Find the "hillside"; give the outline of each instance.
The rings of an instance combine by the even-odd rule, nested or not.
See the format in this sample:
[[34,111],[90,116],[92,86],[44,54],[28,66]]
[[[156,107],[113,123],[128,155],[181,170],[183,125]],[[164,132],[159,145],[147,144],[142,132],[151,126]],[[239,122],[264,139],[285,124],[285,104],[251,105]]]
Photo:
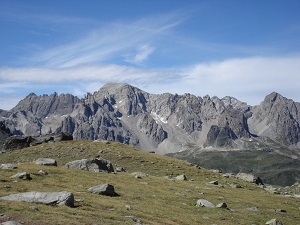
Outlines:
[[[0,221],[12,220],[21,221],[24,225],[73,224],[138,224],[134,221],[140,221],[140,224],[239,224],[264,224],[275,217],[284,224],[295,225],[300,221],[299,210],[299,199],[269,193],[259,186],[231,177],[226,177],[219,173],[212,172],[183,161],[151,153],[144,152],[119,143],[110,142],[76,141],[67,141],[39,145],[10,152],[0,155],[0,163],[15,163],[18,168],[13,170],[1,170],[1,181],[0,196],[27,191],[68,191],[73,193],[76,199],[74,207],[58,206],[51,206],[35,203],[12,202],[0,201]],[[64,163],[74,160],[99,156],[111,161],[114,167],[124,167],[127,172],[108,173],[102,172],[98,173],[80,170],[63,168]],[[113,184],[116,192],[120,196],[114,197],[99,195],[87,192],[89,187],[105,183]],[[230,209],[197,207],[195,202],[199,199],[205,199],[216,205],[224,201]],[[41,157],[56,159],[58,166],[46,166],[36,165],[33,161]],[[15,173],[24,171],[29,172],[33,179],[29,181],[9,177]],[[175,177],[182,174],[186,174],[187,180],[183,181],[168,179],[164,176]],[[149,175],[136,178],[130,173],[139,171]],[[39,169],[48,171],[48,175],[43,176],[36,174]],[[210,181],[218,181],[218,185],[211,185]]]

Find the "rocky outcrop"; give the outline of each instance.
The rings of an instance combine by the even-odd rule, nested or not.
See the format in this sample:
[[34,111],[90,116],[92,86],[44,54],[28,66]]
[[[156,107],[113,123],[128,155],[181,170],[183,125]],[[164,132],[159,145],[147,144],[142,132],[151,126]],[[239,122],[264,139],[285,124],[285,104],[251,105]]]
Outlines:
[[77,160],[69,162],[65,164],[65,167],[72,169],[76,169],[85,170],[93,172],[114,172],[114,169],[111,162],[108,160],[104,159],[100,157],[101,158],[92,158]]
[[7,196],[1,197],[0,196],[0,200],[12,201],[25,202],[33,202],[42,203],[48,205],[64,205],[72,207],[74,206],[74,197],[72,193],[68,192],[23,192],[25,193],[12,194]]
[[16,135],[10,136],[5,140],[3,145],[2,152],[7,152],[15,150],[44,143],[54,142],[61,141],[73,140],[73,137],[69,135],[62,133],[52,133],[50,134],[42,135],[33,137],[31,136],[20,136]]

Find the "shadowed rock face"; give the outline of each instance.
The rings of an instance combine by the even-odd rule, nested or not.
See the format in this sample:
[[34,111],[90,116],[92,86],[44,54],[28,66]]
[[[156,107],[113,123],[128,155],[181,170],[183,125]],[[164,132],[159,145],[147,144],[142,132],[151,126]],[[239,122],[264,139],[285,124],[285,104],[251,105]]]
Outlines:
[[63,132],[71,135],[76,139],[88,139],[93,140],[100,139],[112,141],[116,141],[149,151],[155,151],[162,154],[184,150],[190,145],[205,146],[212,146],[216,148],[229,148],[236,147],[236,141],[242,138],[247,138],[259,136],[266,136],[287,145],[296,145],[300,139],[300,117],[298,113],[300,109],[300,105],[275,93],[269,94],[260,105],[253,107],[230,96],[222,98],[206,96],[202,98],[189,94],[180,95],[167,93],[163,94],[150,94],[130,85],[121,83],[111,83],[104,86],[97,92],[87,94],[83,99],[67,94],[59,95],[55,94],[38,96],[34,94],[29,95],[10,111],[0,111],[0,115],[4,117],[3,123],[13,134],[34,135],[46,134],[54,132]]

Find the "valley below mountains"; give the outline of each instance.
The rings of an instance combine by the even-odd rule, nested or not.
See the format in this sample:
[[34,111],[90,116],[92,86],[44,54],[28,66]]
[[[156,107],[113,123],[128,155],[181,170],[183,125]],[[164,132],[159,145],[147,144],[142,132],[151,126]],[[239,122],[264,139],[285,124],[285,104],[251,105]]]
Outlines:
[[92,94],[88,93],[81,99],[70,94],[64,94],[38,95],[31,93],[10,110],[0,110],[0,142],[3,153],[13,149],[7,148],[7,139],[12,135],[18,135],[36,137],[53,133],[62,133],[72,136],[74,140],[102,140],[115,141],[135,147],[148,152],[154,152],[186,160],[195,164],[211,169],[218,169],[224,172],[231,172],[236,173],[243,172],[257,174],[267,183],[284,186],[291,185],[300,180],[300,103],[284,97],[274,92],[266,96],[259,106],[251,106],[233,97],[226,97],[222,98],[206,96],[200,97],[190,94],[181,95],[168,93],[160,94],[151,94],[130,85],[122,83],[108,83]]

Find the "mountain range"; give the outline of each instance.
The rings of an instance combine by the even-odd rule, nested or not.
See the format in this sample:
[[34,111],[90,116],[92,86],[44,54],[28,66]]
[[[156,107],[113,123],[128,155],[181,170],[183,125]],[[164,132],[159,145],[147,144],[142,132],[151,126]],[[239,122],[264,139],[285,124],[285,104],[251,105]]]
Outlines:
[[[4,144],[4,138],[12,134],[16,135],[35,136],[52,133],[61,132],[72,135],[75,140],[87,139],[92,140],[101,139],[120,142],[147,151],[154,151],[160,154],[167,154],[201,164],[204,158],[210,162],[215,155],[235,156],[230,159],[230,163],[236,166],[236,160],[240,159],[242,154],[256,151],[255,157],[264,157],[276,154],[279,158],[270,165],[278,164],[281,172],[289,177],[281,184],[288,184],[300,180],[299,174],[300,142],[300,103],[286,98],[275,92],[269,94],[259,105],[251,106],[233,97],[227,96],[221,99],[215,96],[211,97],[207,95],[202,98],[188,93],[183,95],[166,93],[162,94],[151,94],[125,83],[108,83],[92,94],[88,93],[81,99],[70,94],[64,94],[38,95],[31,93],[10,110],[0,110],[0,138]],[[233,170],[261,173],[260,165],[256,167],[247,167],[243,164]],[[219,163],[205,165],[230,172],[232,168]],[[283,170],[288,169],[288,176]],[[268,181],[274,182],[274,177]],[[265,164],[269,165],[268,159]],[[282,161],[286,163],[281,165]]]

